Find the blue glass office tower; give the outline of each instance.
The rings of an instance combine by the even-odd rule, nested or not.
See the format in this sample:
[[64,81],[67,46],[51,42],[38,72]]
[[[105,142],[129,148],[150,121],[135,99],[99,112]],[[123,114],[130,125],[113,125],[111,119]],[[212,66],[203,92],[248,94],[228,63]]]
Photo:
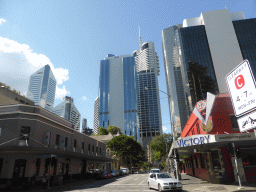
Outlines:
[[120,56],[116,56],[109,54],[105,59],[100,61],[99,96],[99,127],[103,127],[107,128],[109,125],[113,125],[119,127],[123,133],[129,135],[133,135],[137,141],[140,141],[139,130],[138,106],[137,91],[137,83],[136,76],[135,63],[134,58],[129,55]]
[[238,12],[230,13],[227,8],[223,10],[220,10],[201,13],[200,17],[185,19],[182,24],[177,25],[167,28],[162,31],[162,39],[163,53],[166,76],[167,88],[168,92],[171,96],[169,103],[172,118],[173,130],[176,135],[179,135],[183,129],[194,106],[192,106],[192,97],[189,86],[187,73],[188,65],[188,61],[193,61],[208,68],[208,74],[216,83],[216,91],[223,93],[228,93],[225,77],[229,72],[245,59],[248,59],[251,65],[254,75],[256,71],[256,53],[255,55],[256,48],[255,37],[256,33],[254,29],[256,26],[255,19],[245,19],[243,12]]

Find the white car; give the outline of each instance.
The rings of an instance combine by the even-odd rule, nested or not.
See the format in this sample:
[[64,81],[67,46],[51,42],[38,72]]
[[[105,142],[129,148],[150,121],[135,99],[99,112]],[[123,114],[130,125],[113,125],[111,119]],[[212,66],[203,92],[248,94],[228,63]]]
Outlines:
[[158,191],[166,191],[175,190],[182,191],[182,185],[178,179],[172,178],[170,174],[166,172],[161,172],[163,173],[153,173],[149,176],[148,181],[148,188],[151,189],[151,188],[158,189]]

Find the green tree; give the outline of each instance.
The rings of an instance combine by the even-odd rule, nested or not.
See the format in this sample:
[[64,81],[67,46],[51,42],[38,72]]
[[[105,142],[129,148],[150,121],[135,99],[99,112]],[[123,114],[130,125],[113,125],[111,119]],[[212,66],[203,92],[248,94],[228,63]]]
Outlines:
[[119,130],[120,134],[123,134],[121,133],[121,129],[116,126],[114,126],[110,125],[110,127],[109,125],[107,131],[112,134],[114,135],[118,133]]
[[108,133],[107,129],[103,127],[99,127],[99,132],[98,130],[99,135],[107,135]]
[[142,147],[141,144],[134,139],[133,136],[128,136],[124,134],[122,135],[120,135],[113,138],[108,142],[107,141],[107,146],[113,151],[115,155],[117,155],[121,157],[125,160],[125,163],[130,165],[130,168],[134,165],[139,163],[143,161],[145,159],[144,157],[145,151]]
[[[169,151],[172,143],[172,134],[162,134],[164,135],[159,135],[154,138],[149,144],[150,147],[152,151],[152,160],[157,161],[161,161],[163,157],[167,158],[167,154]],[[166,152],[166,139],[168,139],[167,146],[167,153]]]

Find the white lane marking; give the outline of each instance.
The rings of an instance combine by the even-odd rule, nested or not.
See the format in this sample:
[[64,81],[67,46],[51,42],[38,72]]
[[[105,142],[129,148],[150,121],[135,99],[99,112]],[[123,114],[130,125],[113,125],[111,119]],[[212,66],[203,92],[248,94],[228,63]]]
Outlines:
[[139,179],[137,178],[135,179],[133,180],[135,180]]
[[142,183],[146,180],[149,178],[147,178],[145,179],[138,185],[142,185],[140,184]]

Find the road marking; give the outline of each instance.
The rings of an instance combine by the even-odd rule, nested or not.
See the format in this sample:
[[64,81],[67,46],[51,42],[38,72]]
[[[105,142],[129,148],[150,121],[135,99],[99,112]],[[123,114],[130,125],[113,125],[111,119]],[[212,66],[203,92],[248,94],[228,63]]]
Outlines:
[[137,178],[135,179],[133,180],[135,180],[139,179]]
[[139,185],[142,185],[140,184],[144,182],[144,181],[148,179],[147,177],[146,179],[142,181]]

